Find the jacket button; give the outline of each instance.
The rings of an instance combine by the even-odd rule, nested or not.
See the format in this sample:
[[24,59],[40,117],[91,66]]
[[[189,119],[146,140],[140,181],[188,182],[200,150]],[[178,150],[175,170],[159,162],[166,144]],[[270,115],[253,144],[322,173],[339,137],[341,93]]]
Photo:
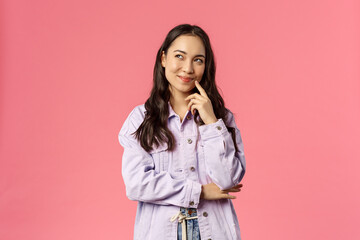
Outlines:
[[203,214],[204,217],[207,217],[208,215],[207,211],[206,213],[205,211]]
[[190,144],[193,142],[191,141],[193,140],[189,139],[186,141]]
[[192,201],[188,204],[193,205],[194,205],[194,202]]
[[217,126],[217,129],[220,130],[223,128],[221,126]]
[[195,167],[191,167],[190,169],[191,171],[195,171]]
[[187,120],[190,120],[191,118],[192,117],[188,115],[187,118]]

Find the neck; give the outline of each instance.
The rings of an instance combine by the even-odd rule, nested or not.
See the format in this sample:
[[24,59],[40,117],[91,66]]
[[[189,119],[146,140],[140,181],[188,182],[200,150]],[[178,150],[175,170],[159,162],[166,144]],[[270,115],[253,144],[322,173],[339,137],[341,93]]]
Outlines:
[[170,96],[170,102],[172,106],[172,107],[179,108],[185,108],[183,107],[187,108],[187,106],[188,102],[184,100],[188,95],[185,95],[180,97]]
[[173,109],[179,116],[180,116],[181,120],[186,113],[188,109],[187,107],[188,103],[189,102],[184,99],[192,93],[188,93],[176,92],[170,90],[171,93],[170,98],[170,103]]

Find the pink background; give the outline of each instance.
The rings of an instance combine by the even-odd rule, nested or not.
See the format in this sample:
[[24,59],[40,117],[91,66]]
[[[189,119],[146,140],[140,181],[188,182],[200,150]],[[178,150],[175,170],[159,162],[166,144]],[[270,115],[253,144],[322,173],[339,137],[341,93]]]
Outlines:
[[244,1],[114,1],[65,0],[61,1],[29,0],[2,0],[0,8],[0,211],[0,240],[26,240],[131,239],[137,203],[127,199],[121,175],[121,163],[122,149],[118,142],[117,135],[126,117],[133,108],[147,99],[152,83],[152,73],[156,52],[169,30],[178,24],[185,23],[198,24],[209,34],[217,62],[217,82],[222,91],[227,105],[234,113],[244,141],[247,170],[243,182],[244,186],[235,202],[243,240],[359,239],[360,196],[359,192],[360,128],[360,6],[357,0],[317,1],[262,0]]

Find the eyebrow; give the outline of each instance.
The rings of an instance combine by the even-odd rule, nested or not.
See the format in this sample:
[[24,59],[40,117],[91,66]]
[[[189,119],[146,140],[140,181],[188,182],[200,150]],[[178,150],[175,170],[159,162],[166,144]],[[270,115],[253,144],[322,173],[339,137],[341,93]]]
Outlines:
[[[173,51],[176,52],[180,52],[184,54],[188,54],[186,52],[178,49]],[[201,54],[199,54],[194,57],[201,57],[205,58],[205,56]]]

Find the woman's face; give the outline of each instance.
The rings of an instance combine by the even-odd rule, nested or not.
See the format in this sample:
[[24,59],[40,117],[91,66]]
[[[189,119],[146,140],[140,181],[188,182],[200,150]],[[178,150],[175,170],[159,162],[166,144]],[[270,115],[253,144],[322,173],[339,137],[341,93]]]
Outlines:
[[179,35],[172,43],[168,49],[166,56],[164,52],[162,52],[161,63],[165,70],[165,76],[169,83],[169,86],[172,96],[177,95],[189,95],[191,91],[195,86],[195,79],[199,82],[201,81],[205,68],[205,49],[204,45],[202,41],[198,36],[186,35]]

